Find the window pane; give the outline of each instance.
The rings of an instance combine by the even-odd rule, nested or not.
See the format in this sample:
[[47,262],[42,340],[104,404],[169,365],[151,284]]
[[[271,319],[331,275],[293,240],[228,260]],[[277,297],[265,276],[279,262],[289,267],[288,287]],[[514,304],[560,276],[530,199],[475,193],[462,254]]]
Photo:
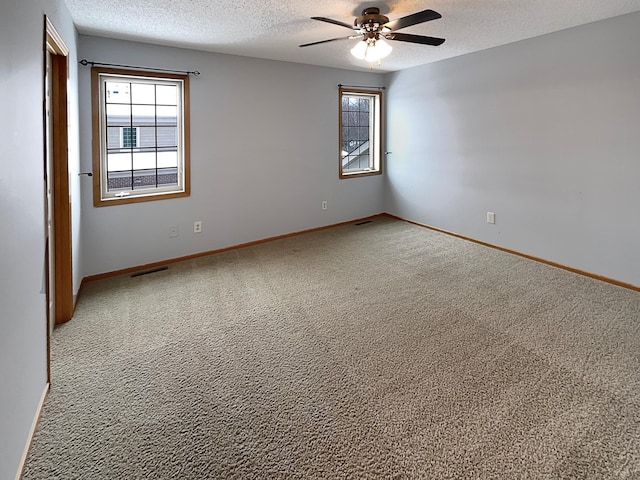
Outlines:
[[362,127],[358,128],[358,139],[361,141],[367,141],[369,138],[369,128],[367,127]]
[[359,142],[360,140],[358,127],[348,127],[348,134],[347,138],[348,138],[350,142]]
[[131,119],[131,108],[129,105],[113,104],[108,104],[106,107],[106,121],[108,126],[117,126],[130,125]]
[[159,105],[178,105],[178,88],[175,86],[157,85],[156,90],[156,96],[157,94],[156,103]]
[[156,173],[155,169],[150,169],[134,170],[133,175],[133,189],[147,188],[152,187],[156,187]]
[[157,106],[157,112],[158,124],[167,125],[177,125],[177,107],[165,106]]
[[155,151],[149,151],[146,149],[144,149],[148,151],[136,152],[132,153],[133,159],[133,170],[150,169],[156,169],[156,155]]
[[151,84],[147,84],[133,83],[131,86],[131,103],[136,104],[140,104],[155,105],[155,85]]
[[130,104],[130,83],[126,82],[111,82],[107,81],[109,82],[105,82],[105,94],[107,103],[119,103]]
[[164,168],[158,170],[158,174],[157,179],[158,185],[168,186],[171,185],[178,185],[178,168]]
[[108,172],[107,179],[107,187],[108,191],[118,191],[127,190],[131,189],[132,185],[131,180],[131,172],[129,171],[127,172]]
[[138,133],[138,147],[143,148],[147,147],[147,148],[156,146],[156,130],[154,126],[144,126],[140,127],[137,127]]
[[114,151],[116,152],[107,152],[107,171],[115,171],[130,170],[132,163],[132,155],[130,151],[126,152]]
[[146,105],[132,105],[133,125],[137,126],[150,125],[155,125],[155,107]]
[[158,152],[157,156],[158,162],[158,168],[176,167],[177,169],[178,163],[178,155],[177,151],[164,150]]
[[107,127],[107,149],[120,148],[120,133],[121,127]]
[[160,147],[177,147],[177,131],[176,127],[172,126],[168,127],[160,126],[157,129],[157,145]]

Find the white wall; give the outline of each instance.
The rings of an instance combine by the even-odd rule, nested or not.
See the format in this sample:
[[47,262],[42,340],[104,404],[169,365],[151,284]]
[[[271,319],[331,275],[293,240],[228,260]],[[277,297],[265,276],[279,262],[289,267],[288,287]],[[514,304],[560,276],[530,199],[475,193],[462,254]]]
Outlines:
[[[46,362],[46,304],[43,290],[44,256],[43,111],[43,60],[44,14],[47,14],[69,48],[74,52],[76,41],[75,29],[62,1],[2,1],[0,8],[0,103],[2,107],[0,121],[0,220],[2,227],[0,242],[0,479],[15,478],[47,379]],[[77,174],[78,159],[77,99],[75,57],[73,52],[70,61],[70,170]],[[75,285],[79,284],[80,265],[77,261],[80,240],[76,237],[74,241],[74,261]],[[73,212],[74,234],[79,232],[79,202]],[[79,185],[72,177],[71,186],[72,198],[77,198]]]
[[[191,78],[191,197],[98,208],[92,206],[90,179],[83,180],[83,220],[85,276],[126,268],[377,214],[383,211],[384,180],[381,176],[340,180],[338,176],[338,84],[382,85],[382,75],[262,60],[120,41],[88,36],[79,36],[79,57],[98,62],[184,70],[198,70],[202,75]],[[80,70],[81,161],[84,169],[90,169],[91,160],[90,68]],[[194,220],[203,221],[203,233],[192,234]],[[168,236],[170,225],[179,225],[179,236],[173,239]],[[328,211],[320,210],[322,200],[328,200]]]
[[[640,13],[635,13],[388,75],[388,150],[393,151],[387,169],[386,208],[389,213],[572,267],[640,286]],[[496,212],[496,225],[486,224],[486,211]]]

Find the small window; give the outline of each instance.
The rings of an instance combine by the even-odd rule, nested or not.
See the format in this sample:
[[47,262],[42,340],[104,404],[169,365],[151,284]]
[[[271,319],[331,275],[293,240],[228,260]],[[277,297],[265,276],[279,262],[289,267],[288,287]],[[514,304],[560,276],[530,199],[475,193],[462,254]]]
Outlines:
[[339,174],[340,178],[378,174],[382,173],[381,156],[381,92],[377,92],[339,88],[340,147]]
[[122,127],[120,131],[121,133],[121,137],[120,146],[125,149],[130,148],[135,148],[139,147],[138,138],[138,127]]
[[189,196],[189,115],[188,76],[184,75],[101,68],[94,67],[92,71],[93,135],[94,205],[99,206]]

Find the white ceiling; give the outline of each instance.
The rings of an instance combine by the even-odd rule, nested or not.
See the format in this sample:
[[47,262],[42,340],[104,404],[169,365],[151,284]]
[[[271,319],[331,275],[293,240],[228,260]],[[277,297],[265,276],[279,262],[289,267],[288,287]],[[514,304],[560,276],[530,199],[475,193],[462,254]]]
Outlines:
[[315,0],[65,0],[80,33],[216,52],[356,70],[369,68],[368,64],[351,56],[349,50],[356,40],[346,40],[302,48],[300,44],[350,35],[346,28],[309,19],[313,16],[323,16],[351,24],[365,7],[377,7],[392,20],[426,9],[437,10],[444,18],[406,28],[402,32],[446,38],[446,43],[437,47],[390,41],[395,50],[375,70],[382,72],[395,71],[524,39],[591,22],[640,10],[640,0],[391,0],[387,1]]

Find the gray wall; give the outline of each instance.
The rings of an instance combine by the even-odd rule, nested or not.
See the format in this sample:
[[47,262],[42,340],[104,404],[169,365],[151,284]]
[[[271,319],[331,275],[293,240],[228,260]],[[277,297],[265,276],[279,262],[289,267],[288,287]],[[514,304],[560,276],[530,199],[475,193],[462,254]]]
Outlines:
[[[388,75],[388,150],[393,152],[387,167],[386,210],[396,215],[555,262],[640,286],[640,13],[635,13]],[[496,212],[496,225],[486,224],[486,211]]]
[[[78,173],[77,73],[75,52],[76,34],[68,12],[61,1],[15,1],[2,1],[0,20],[0,124],[0,220],[3,230],[0,243],[0,479],[15,478],[46,382],[46,305],[43,289],[44,260],[43,107],[43,62],[44,14],[48,15],[72,52],[70,59],[69,137],[69,153],[72,199],[77,199],[79,192]],[[73,219],[74,283],[77,290],[81,266],[78,261],[80,245],[79,231],[80,203],[74,202],[72,211]]]
[[[92,206],[90,181],[83,183],[84,274],[91,275],[229,246],[376,214],[383,211],[384,178],[380,176],[340,180],[338,176],[338,83],[380,85],[384,78],[379,74],[347,71],[148,45],[87,36],[79,36],[79,56],[92,61],[173,69],[201,71],[200,77],[191,77],[191,196],[187,198],[96,208]],[[88,170],[91,164],[90,69],[80,70],[81,163]],[[203,221],[203,233],[192,234],[195,220]],[[179,237],[169,238],[169,225],[179,226]],[[328,210],[321,211],[322,200],[328,200]]]

